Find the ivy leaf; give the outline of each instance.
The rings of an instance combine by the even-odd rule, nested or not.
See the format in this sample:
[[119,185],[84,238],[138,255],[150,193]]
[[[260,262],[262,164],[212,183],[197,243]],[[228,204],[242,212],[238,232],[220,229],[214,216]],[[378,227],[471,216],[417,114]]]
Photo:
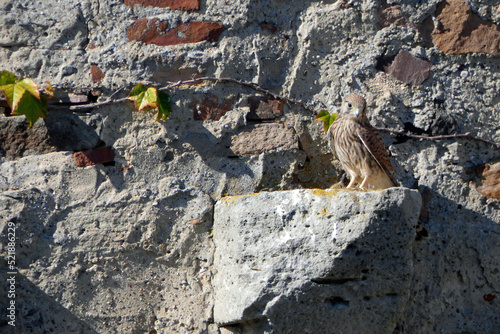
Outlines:
[[158,106],[158,92],[157,88],[153,87],[149,87],[144,94],[144,97],[140,106],[139,111],[148,107],[155,108],[159,107]]
[[132,90],[129,94],[129,99],[135,101],[133,98],[137,96],[146,91],[146,87],[142,84],[137,84]]
[[129,95],[129,99],[135,102],[136,110],[140,111],[148,107],[157,108],[157,89],[153,87],[146,88],[143,84],[139,84],[134,87],[132,91]]
[[128,99],[134,102],[138,112],[147,108],[153,108],[158,109],[158,113],[156,121],[162,120],[166,120],[168,116],[171,111],[171,103],[170,98],[168,94],[158,90],[157,88],[153,87],[146,88],[143,84],[137,84],[132,90],[128,97]]
[[8,103],[11,108],[13,114],[25,115],[29,122],[31,127],[37,120],[40,117],[46,118],[47,110],[46,99],[41,97],[37,86],[35,82],[29,78],[18,80],[15,75],[7,71],[2,71],[0,74],[0,91],[3,92]]
[[50,81],[48,81],[46,82],[47,86],[45,87],[44,88],[44,93],[49,97],[53,97],[54,95],[54,91]]
[[324,123],[324,127],[325,133],[326,133],[331,125],[336,119],[338,114],[337,113],[333,113],[331,114],[326,110],[321,110],[320,112],[315,119],[316,120],[323,121]]
[[2,91],[9,105],[10,106],[12,107],[13,98],[14,90],[15,83],[10,83],[12,84],[8,84],[0,86],[0,91]]
[[27,92],[33,96],[40,101],[40,96],[37,85],[31,79],[27,78],[28,79],[23,79],[14,84],[13,93],[13,98],[11,106],[12,110],[16,110],[19,102],[26,92]]
[[170,96],[166,93],[162,91],[158,91],[158,114],[156,120],[157,121],[161,120],[166,121],[171,111],[171,103]]
[[7,71],[1,71],[0,74],[0,86],[8,85],[10,84],[14,84],[17,80],[16,76],[12,73]]
[[29,122],[31,128],[36,121],[37,121],[39,117],[46,118],[46,114],[47,110],[45,98],[43,102],[35,96],[30,93],[27,89],[19,100],[17,104],[16,109],[13,109],[13,114],[24,114]]

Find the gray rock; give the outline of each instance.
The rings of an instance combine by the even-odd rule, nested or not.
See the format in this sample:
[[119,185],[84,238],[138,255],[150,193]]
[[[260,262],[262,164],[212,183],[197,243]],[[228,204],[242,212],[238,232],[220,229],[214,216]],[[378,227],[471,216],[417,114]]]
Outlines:
[[291,333],[299,329],[303,333],[392,333],[408,299],[413,268],[411,246],[415,236],[414,228],[420,211],[421,198],[418,192],[404,188],[392,188],[385,191],[362,192],[331,190],[297,190],[224,198],[216,204],[214,220],[215,265],[217,272],[214,278],[215,305],[214,320],[221,325],[239,325],[244,333]]
[[231,144],[230,148],[233,153],[238,156],[245,155],[257,155],[268,151],[279,150],[287,150],[298,149],[298,137],[292,128],[276,123],[271,123],[267,124],[252,124],[245,127],[242,131],[231,138]]

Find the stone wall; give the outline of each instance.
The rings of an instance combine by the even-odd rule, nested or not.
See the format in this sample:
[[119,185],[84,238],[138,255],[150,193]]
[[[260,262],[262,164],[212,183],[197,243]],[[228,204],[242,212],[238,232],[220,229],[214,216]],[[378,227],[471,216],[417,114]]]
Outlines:
[[[388,132],[382,134],[402,186],[419,191],[423,201],[410,250],[408,295],[389,323],[396,333],[494,333],[500,325],[500,271],[499,154],[500,130],[500,58],[500,8],[495,1],[359,1],[141,0],[57,0],[37,1],[8,0],[0,2],[0,68],[41,83],[51,81],[57,94],[49,105],[49,115],[30,128],[23,116],[0,117],[0,218],[1,244],[0,277],[8,277],[8,226],[16,227],[16,328],[10,327],[2,312],[0,329],[17,333],[71,332],[94,333],[217,333],[221,331],[249,331],[248,326],[219,327],[214,316],[215,299],[213,277],[219,270],[213,263],[216,252],[214,210],[223,197],[265,192],[277,201],[284,190],[328,188],[342,179],[343,172],[332,159],[322,127],[311,110],[335,112],[343,96],[356,91],[368,100],[368,115],[373,125],[425,136],[470,135],[436,140],[416,139]],[[171,88],[172,112],[166,122],[154,122],[155,114],[135,112],[132,103],[118,103],[72,112],[70,106],[126,96],[134,84],[141,82],[159,87],[204,76],[225,77],[260,86],[208,81]],[[9,282],[2,278],[0,309],[7,310]],[[302,106],[265,94],[265,90],[303,102]]]

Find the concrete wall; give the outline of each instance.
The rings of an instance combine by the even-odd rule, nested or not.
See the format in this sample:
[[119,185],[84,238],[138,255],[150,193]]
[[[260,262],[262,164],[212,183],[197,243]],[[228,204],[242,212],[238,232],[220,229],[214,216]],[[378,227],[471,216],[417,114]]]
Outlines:
[[[0,318],[0,328],[17,333],[72,332],[95,333],[216,333],[229,330],[215,324],[213,277],[218,270],[213,261],[215,249],[213,231],[214,205],[225,196],[308,188],[330,188],[344,174],[329,154],[323,129],[310,110],[336,110],[343,96],[355,91],[368,99],[368,115],[373,125],[425,135],[469,134],[489,141],[500,142],[500,74],[499,41],[500,8],[495,1],[370,1],[325,1],[95,0],[83,1],[61,0],[34,1],[9,0],[0,2],[0,68],[39,82],[51,81],[57,92],[48,116],[30,128],[23,116],[0,117],[0,184],[1,278],[8,277],[8,227],[16,226],[16,328],[9,327],[7,317]],[[419,191],[423,202],[411,247],[412,255],[409,296],[392,324],[395,333],[494,333],[499,326],[500,259],[499,152],[493,144],[468,138],[423,140],[382,132],[398,177],[404,186]],[[224,77],[255,83],[264,89],[305,103],[306,108],[269,97],[253,88],[234,83],[206,82],[169,89],[173,110],[166,122],[154,122],[155,114],[135,112],[131,103],[112,104],[88,110],[69,111],[70,104],[125,97],[134,84],[142,82],[159,87],[201,76]],[[91,150],[100,164],[78,168],[73,152]],[[2,278],[1,310],[8,308],[9,281]]]

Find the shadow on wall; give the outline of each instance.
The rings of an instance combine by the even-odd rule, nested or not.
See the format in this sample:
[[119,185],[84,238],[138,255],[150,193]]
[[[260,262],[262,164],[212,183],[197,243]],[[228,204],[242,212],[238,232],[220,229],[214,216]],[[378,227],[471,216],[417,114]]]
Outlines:
[[[2,310],[2,316],[0,320],[0,331],[3,333],[21,334],[26,333],[74,333],[97,334],[97,332],[87,323],[79,318],[68,309],[61,305],[52,297],[40,289],[23,275],[18,273],[15,277],[16,283],[16,294],[15,299],[8,299],[6,295],[7,287],[5,283],[2,285],[0,300],[0,307]],[[15,327],[8,324],[9,319],[4,315],[11,300],[15,300]],[[7,274],[6,265],[2,264],[0,272],[0,276],[3,282],[6,282],[5,278],[12,276]]]
[[8,160],[14,160],[22,157],[31,152],[36,152],[42,154],[59,151],[77,151],[90,149],[99,146],[103,144],[96,131],[102,121],[101,116],[97,114],[91,116],[90,125],[83,121],[78,115],[65,113],[50,112],[47,119],[36,122],[32,128],[29,128],[29,124],[24,116],[15,116],[4,118],[0,118],[0,153]]
[[[419,190],[422,195],[423,203],[420,221],[424,233],[420,232],[417,241],[413,247],[414,276],[412,281],[411,296],[403,316],[399,321],[394,333],[405,333],[410,328],[420,328],[422,332],[434,333],[447,332],[495,333],[500,325],[499,311],[500,281],[500,228],[498,222],[482,213],[465,208],[460,204],[426,187],[420,186]],[[485,210],[494,214],[500,212],[496,201],[489,201],[483,196]],[[451,298],[453,303],[446,302]]]

